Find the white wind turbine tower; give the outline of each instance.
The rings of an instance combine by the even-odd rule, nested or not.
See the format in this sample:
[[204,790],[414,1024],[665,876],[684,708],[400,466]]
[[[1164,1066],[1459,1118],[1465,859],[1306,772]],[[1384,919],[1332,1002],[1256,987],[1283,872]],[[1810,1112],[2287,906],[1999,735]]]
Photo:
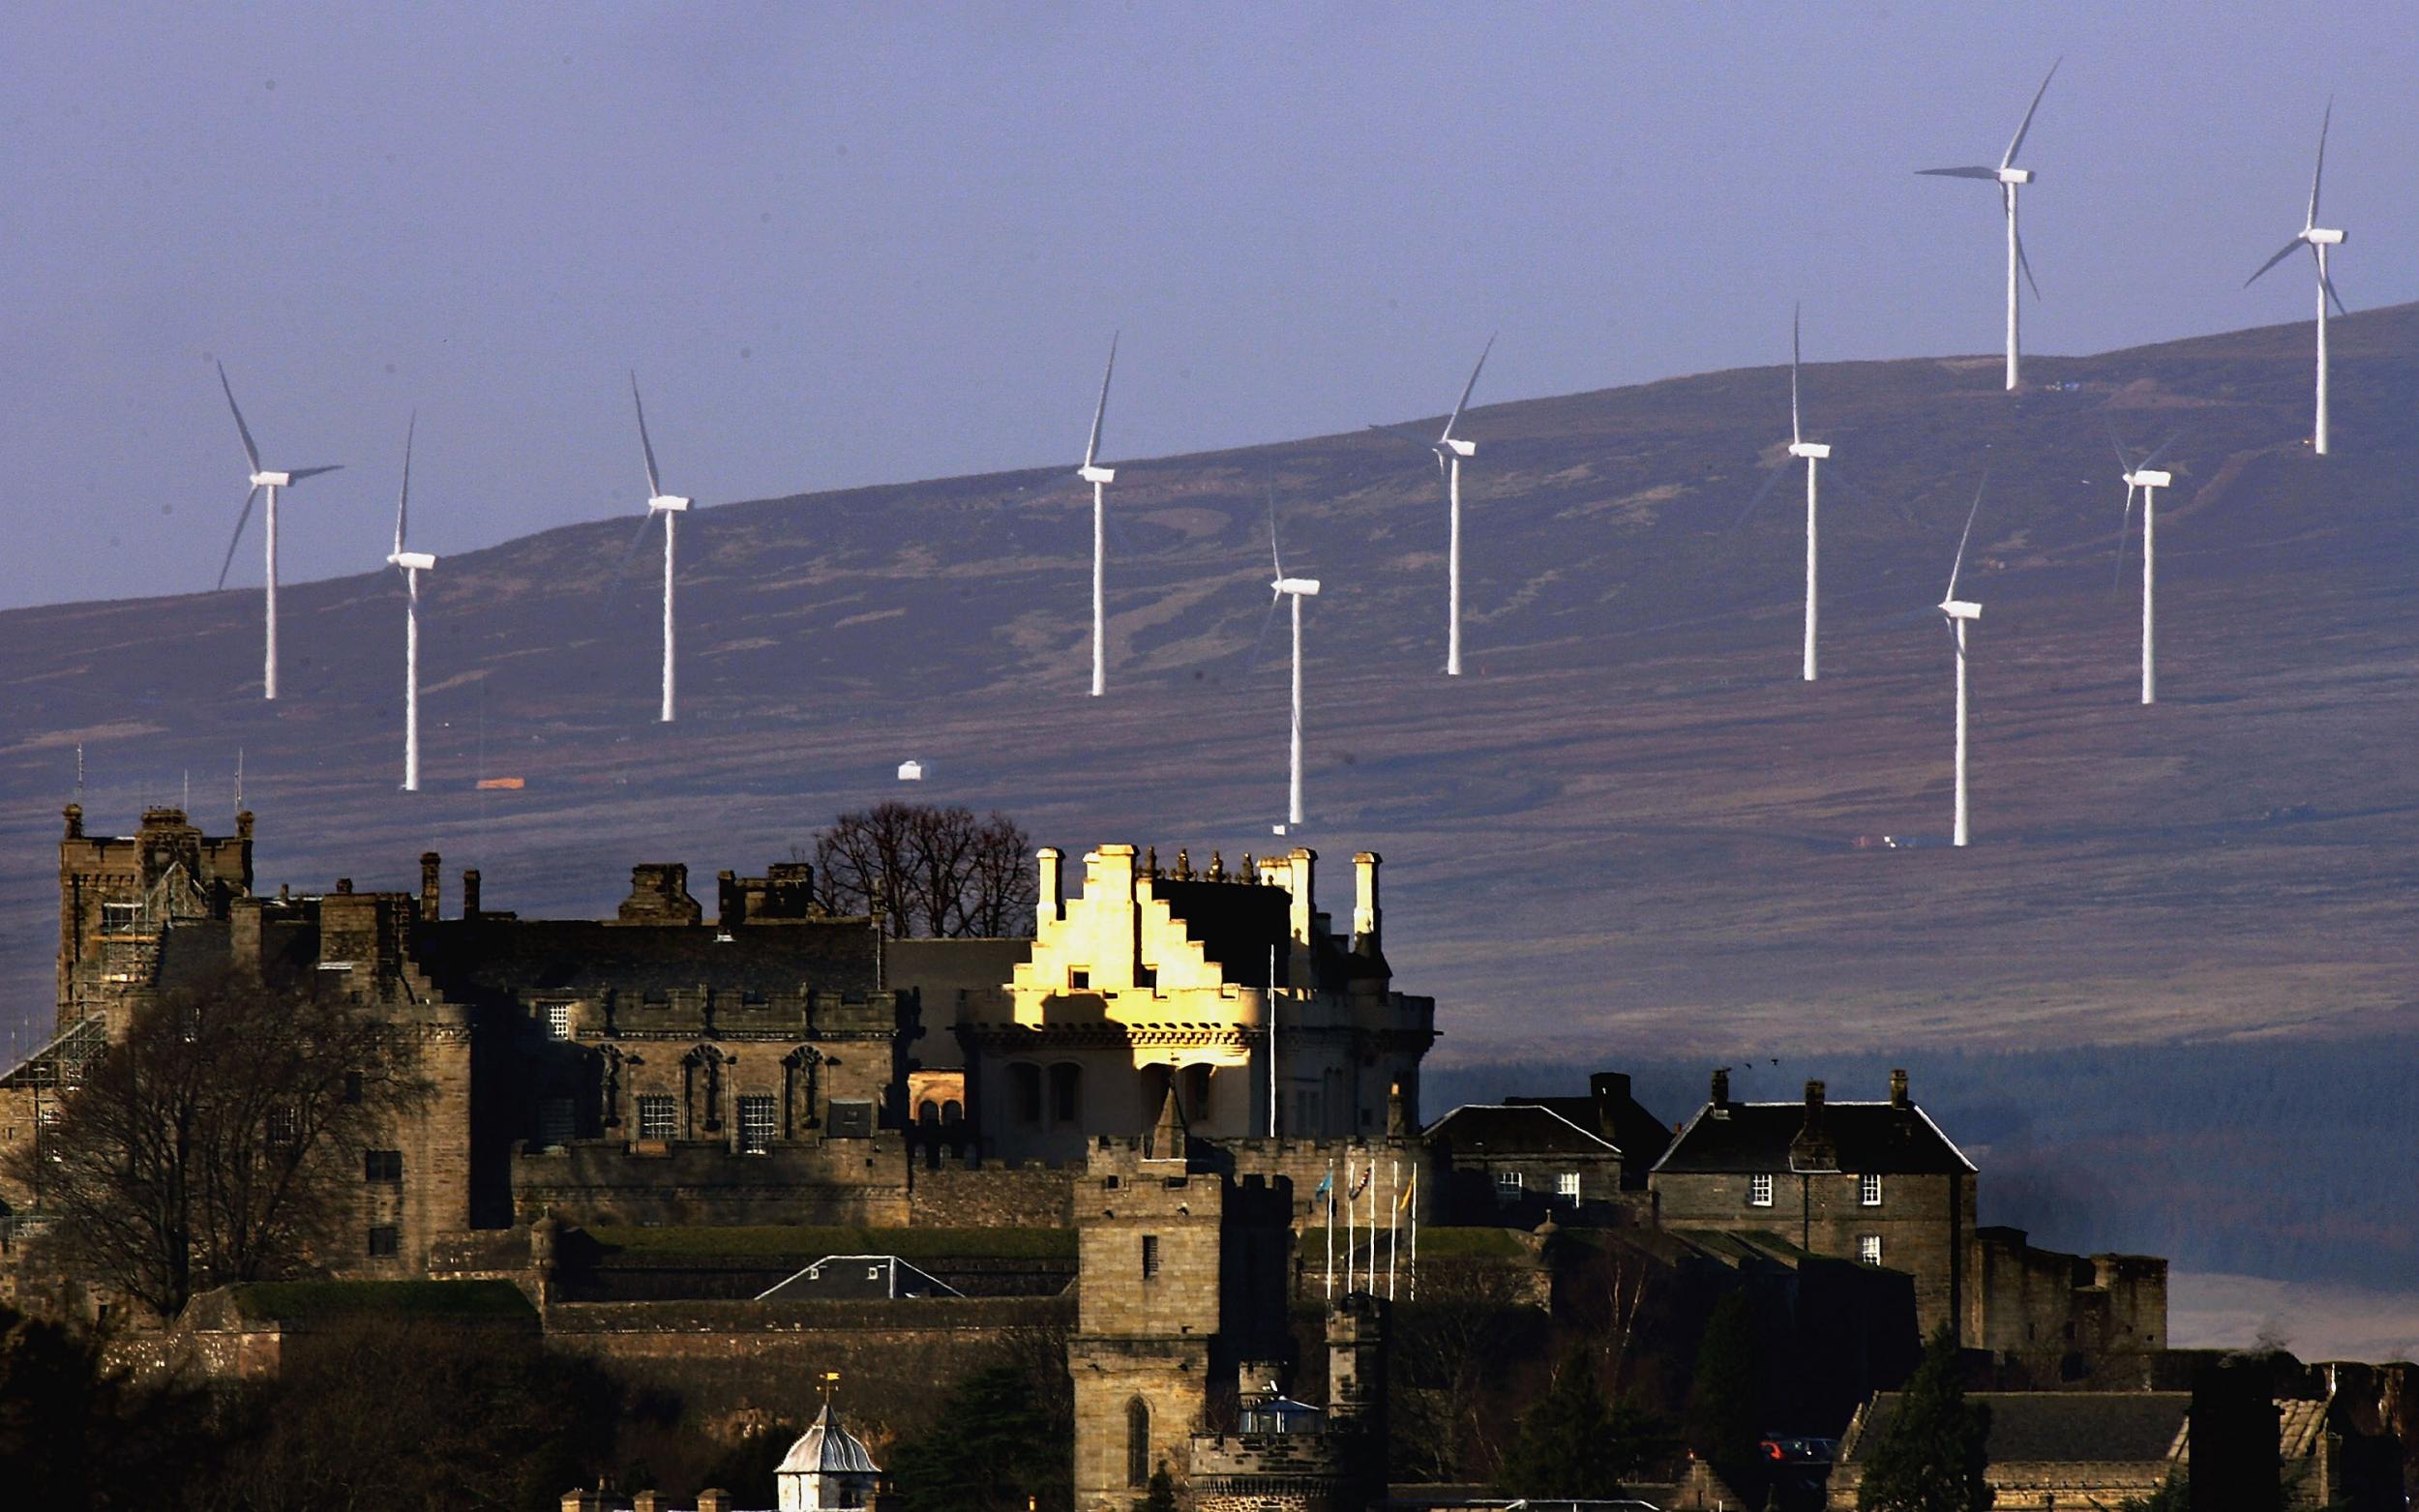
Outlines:
[[437,559],[432,554],[406,550],[408,484],[412,441],[416,427],[416,414],[408,427],[393,548],[386,559],[403,576],[407,591],[406,633],[405,745],[403,791],[419,791],[418,575],[433,569]]
[[1968,845],[1968,725],[1967,625],[1981,617],[1981,604],[1956,599],[1956,585],[1964,553],[1987,480],[1987,474],[1979,488],[1961,535],[1945,599],[1937,606],[1951,631],[1956,652],[1956,721],[1953,845],[1959,847]]
[[2143,499],[2144,528],[2144,550],[2141,597],[2141,704],[2148,705],[2156,701],[2155,634],[2156,622],[2155,490],[2172,486],[2172,474],[2157,467],[2176,441],[2172,436],[2136,465],[2132,463],[2121,441],[2116,444],[2127,493],[2118,548],[2118,566],[2121,573],[2125,542],[2135,494],[2138,489]]
[[[2013,165],[2039,104],[2061,59],[2051,66],[1998,166],[1975,165],[1919,170],[1920,174],[1980,179],[1996,183],[2001,189],[2006,224],[2007,254],[2006,389],[2015,391],[2019,385],[2019,324],[2017,282],[2019,266],[2027,282],[2034,279],[2023,251],[2018,228],[2017,198],[2020,187],[2033,181],[2032,171]],[[2037,282],[2032,284],[2037,299],[2040,295]]]
[[659,722],[670,723],[675,718],[675,532],[677,516],[691,508],[691,498],[664,493],[660,486],[658,471],[644,421],[642,404],[634,372],[631,379],[635,409],[644,456],[649,493],[640,534],[660,514],[664,520],[663,627],[662,694]]
[[1818,584],[1819,580],[1818,518],[1818,463],[1832,454],[1830,444],[1807,442],[1802,435],[1799,374],[1801,359],[1799,311],[1793,307],[1791,387],[1792,440],[1787,455],[1807,460],[1806,595],[1804,620],[1803,681],[1817,680]]
[[1279,600],[1290,598],[1292,640],[1289,814],[1288,826],[1299,826],[1304,820],[1303,789],[1302,599],[1319,594],[1321,586],[1319,579],[1287,577],[1279,555],[1273,504],[1269,518],[1273,573],[1269,611],[1272,615]]
[[1104,486],[1114,480],[1115,470],[1097,464],[1097,451],[1120,335],[1115,333],[1079,478],[1091,485],[1093,497],[1092,529],[1093,559],[1091,588],[1092,646],[1091,696],[1097,697],[1105,694],[1105,518]]
[[222,589],[255,499],[265,490],[265,617],[264,699],[278,698],[278,506],[280,489],[311,477],[342,469],[340,464],[283,470],[263,469],[255,443],[244,420],[221,362],[219,375],[239,430],[250,469],[248,492],[217,581]]
[[2331,122],[2332,103],[2330,99],[2322,124],[2305,228],[2246,281],[2245,288],[2302,246],[2308,246],[2314,256],[2317,280],[2315,412],[2313,448],[2314,455],[2325,455],[2329,452],[2327,322],[2330,300],[2340,312],[2348,313],[2333,287],[2328,269],[2328,248],[2344,243],[2345,232],[2317,226],[2325,141]]
[[1461,675],[1461,505],[1459,483],[1462,460],[1476,455],[1475,443],[1454,436],[1452,432],[1468,403],[1495,338],[1491,336],[1434,448],[1448,484],[1449,526],[1448,541],[1448,638],[1446,675]]

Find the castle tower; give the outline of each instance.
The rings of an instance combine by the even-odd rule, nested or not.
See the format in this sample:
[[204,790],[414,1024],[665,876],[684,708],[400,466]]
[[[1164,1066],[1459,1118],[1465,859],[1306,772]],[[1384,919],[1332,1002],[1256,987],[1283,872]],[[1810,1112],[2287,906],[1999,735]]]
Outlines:
[[127,1016],[153,983],[162,934],[173,920],[224,920],[231,899],[250,895],[253,881],[253,815],[238,813],[233,837],[207,837],[180,808],[147,808],[134,836],[87,836],[81,805],[69,804],[59,849],[60,931],[57,960],[56,1025],[62,1030],[88,1017],[104,1018],[113,1038],[122,1031]]
[[1385,1355],[1389,1305],[1381,1298],[1365,1292],[1352,1292],[1339,1299],[1328,1316],[1329,1397],[1326,1428],[1333,1445],[1337,1468],[1347,1484],[1369,1488],[1372,1495],[1383,1494],[1388,1432]]

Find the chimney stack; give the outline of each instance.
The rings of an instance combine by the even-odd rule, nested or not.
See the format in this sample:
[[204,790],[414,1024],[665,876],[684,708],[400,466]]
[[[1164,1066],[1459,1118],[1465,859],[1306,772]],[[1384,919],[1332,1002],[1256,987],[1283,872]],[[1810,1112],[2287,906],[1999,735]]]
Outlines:
[[481,911],[481,875],[478,869],[464,869],[462,875],[463,905],[463,916],[465,920],[477,918]]
[[1710,1100],[1716,1110],[1726,1110],[1729,1105],[1729,1076],[1728,1067],[1717,1069],[1712,1073]]
[[1826,1083],[1821,1080],[1808,1080],[1805,1084],[1806,1123],[1808,1128],[1819,1128],[1826,1098]]
[[1355,853],[1356,880],[1356,899],[1352,927],[1352,948],[1358,954],[1368,956],[1379,954],[1382,949],[1382,912],[1380,904],[1378,870],[1383,858],[1372,850]]
[[1037,925],[1044,930],[1064,918],[1062,881],[1062,852],[1056,846],[1042,846],[1037,851]]
[[84,812],[80,803],[72,802],[64,807],[65,830],[65,838],[71,840],[84,838],[83,819]]
[[732,1512],[731,1497],[727,1491],[717,1488],[707,1488],[697,1493],[698,1501],[697,1512]]
[[439,917],[441,858],[438,852],[433,850],[422,853],[420,860],[421,876],[420,916],[423,921],[433,921]]
[[1903,1067],[1892,1070],[1890,1082],[1890,1100],[1893,1108],[1903,1111],[1910,1107],[1908,1072]]

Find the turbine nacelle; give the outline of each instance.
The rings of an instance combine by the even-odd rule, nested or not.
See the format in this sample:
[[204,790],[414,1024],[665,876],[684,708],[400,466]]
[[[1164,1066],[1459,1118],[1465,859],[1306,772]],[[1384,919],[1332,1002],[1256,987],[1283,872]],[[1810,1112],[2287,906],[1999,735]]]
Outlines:
[[1277,595],[1292,594],[1298,596],[1318,596],[1321,588],[1320,580],[1313,578],[1280,578],[1271,582],[1272,592]]
[[1448,436],[1440,439],[1437,444],[1440,454],[1448,449],[1457,457],[1467,459],[1475,456],[1477,448],[1475,442],[1453,437]]
[[1980,620],[1983,607],[1978,603],[1949,599],[1936,606],[1945,616],[1952,620]]
[[672,513],[686,512],[693,502],[689,497],[658,494],[648,497],[647,507],[650,514],[661,512]]
[[2301,234],[2301,240],[2314,247],[2342,245],[2345,239],[2345,231],[2339,229],[2310,227]]
[[1791,443],[1788,448],[1788,455],[1794,458],[1816,460],[1824,460],[1830,458],[1832,449],[1828,443],[1812,443],[1800,441]]
[[434,555],[423,552],[398,551],[389,555],[386,559],[389,564],[404,571],[425,571],[433,569],[437,559]]
[[2032,170],[2009,167],[2001,167],[1995,171],[1995,178],[2000,184],[2018,186],[2030,184],[2035,176]]
[[1104,485],[1114,481],[1116,474],[1114,469],[1088,463],[1078,469],[1078,477],[1088,483]]
[[249,481],[254,488],[289,487],[293,482],[293,475],[286,471],[263,471],[251,473]]
[[2130,489],[2164,489],[2171,486],[2173,476],[2168,470],[2143,470],[2127,471],[2122,480]]

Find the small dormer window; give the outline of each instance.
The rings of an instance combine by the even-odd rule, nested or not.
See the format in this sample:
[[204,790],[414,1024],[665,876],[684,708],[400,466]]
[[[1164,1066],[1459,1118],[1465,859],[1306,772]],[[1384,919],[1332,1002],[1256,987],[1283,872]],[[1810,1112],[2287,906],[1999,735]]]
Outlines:
[[1768,1207],[1774,1205],[1774,1176],[1769,1173],[1754,1173],[1749,1176],[1747,1191],[1747,1202],[1749,1206]]

